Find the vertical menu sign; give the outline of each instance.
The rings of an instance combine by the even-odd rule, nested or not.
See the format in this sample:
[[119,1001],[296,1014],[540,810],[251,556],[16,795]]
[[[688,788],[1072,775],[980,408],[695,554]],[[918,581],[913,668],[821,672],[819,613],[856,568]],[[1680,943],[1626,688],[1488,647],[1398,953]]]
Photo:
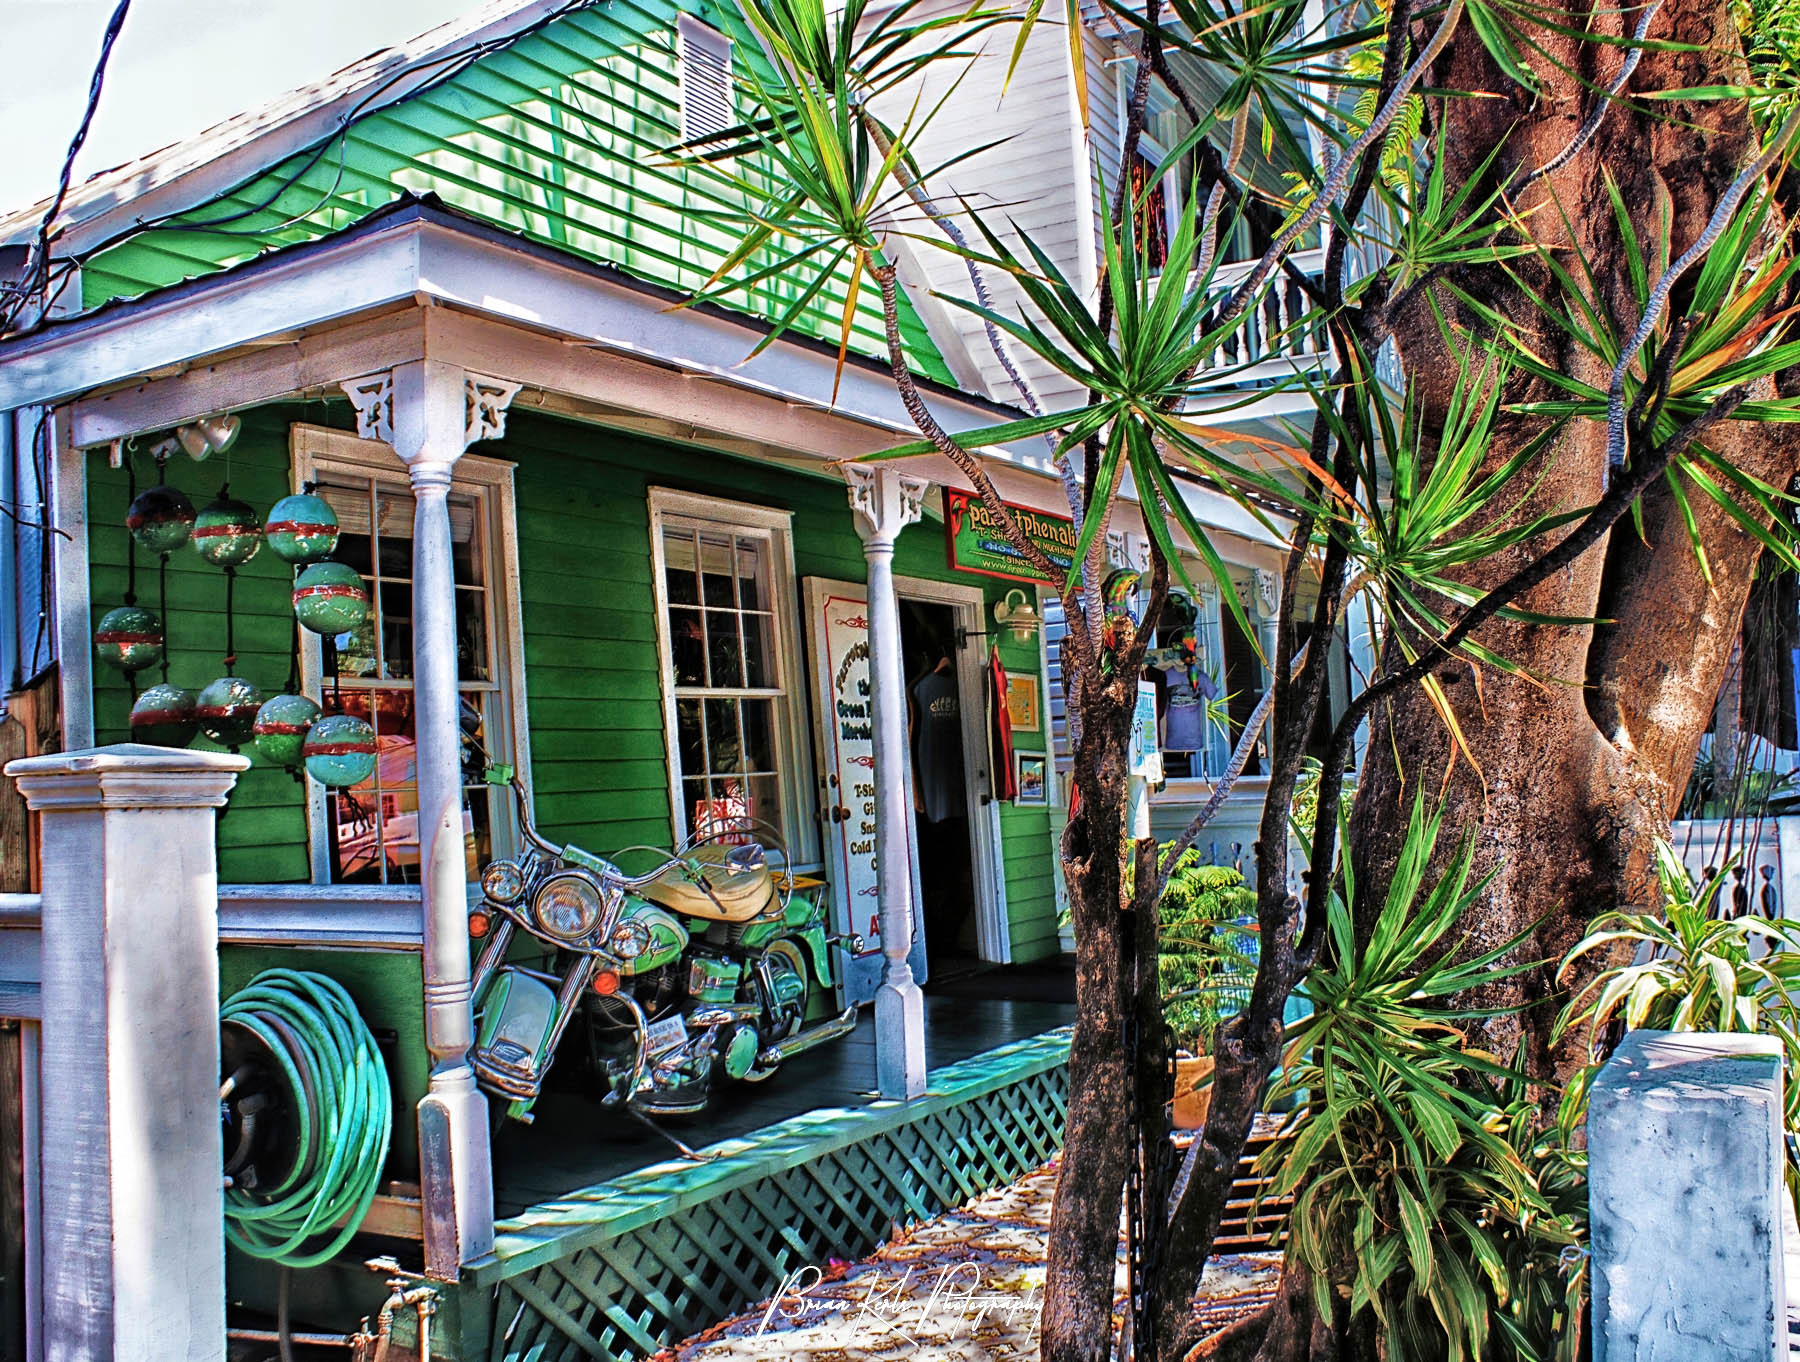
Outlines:
[[[861,935],[862,951],[849,959],[844,981],[847,1001],[860,1002],[873,998],[882,970],[875,807],[874,706],[866,592],[861,585],[808,579],[806,585],[814,670],[818,688],[824,772],[822,802],[825,840],[830,856],[835,931]],[[917,979],[925,978],[923,939],[915,878],[914,909],[914,947],[910,959]],[[899,870],[910,875],[914,858],[906,853]]]

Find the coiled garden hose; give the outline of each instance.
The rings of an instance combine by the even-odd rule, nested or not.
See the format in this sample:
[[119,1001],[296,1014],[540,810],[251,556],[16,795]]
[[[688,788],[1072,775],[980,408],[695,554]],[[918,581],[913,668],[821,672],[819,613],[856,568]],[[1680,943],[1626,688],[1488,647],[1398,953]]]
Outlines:
[[[224,1003],[220,1020],[244,1027],[266,1044],[284,1083],[299,1146],[291,1167],[272,1187],[250,1189],[233,1182],[226,1190],[225,1229],[228,1241],[247,1254],[297,1268],[318,1266],[337,1255],[358,1229],[376,1192],[391,1138],[392,1106],[387,1070],[371,1033],[344,988],[325,974],[273,968],[261,973]],[[235,1074],[220,1094],[223,1101],[236,1079]]]

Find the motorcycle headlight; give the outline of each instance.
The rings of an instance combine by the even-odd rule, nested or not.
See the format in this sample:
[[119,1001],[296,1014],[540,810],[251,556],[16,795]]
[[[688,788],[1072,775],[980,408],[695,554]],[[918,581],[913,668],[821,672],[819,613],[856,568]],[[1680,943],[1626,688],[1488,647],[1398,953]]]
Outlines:
[[525,875],[522,867],[513,861],[497,860],[488,865],[481,875],[481,887],[485,896],[493,902],[501,904],[512,904],[522,897],[525,890]]
[[622,960],[633,960],[646,952],[652,944],[652,933],[644,923],[634,920],[626,920],[618,924],[610,934],[609,943],[612,953]]
[[532,910],[539,925],[548,935],[564,941],[574,941],[590,934],[600,922],[603,911],[603,892],[599,884],[583,872],[569,871],[550,876],[540,888],[533,901]]

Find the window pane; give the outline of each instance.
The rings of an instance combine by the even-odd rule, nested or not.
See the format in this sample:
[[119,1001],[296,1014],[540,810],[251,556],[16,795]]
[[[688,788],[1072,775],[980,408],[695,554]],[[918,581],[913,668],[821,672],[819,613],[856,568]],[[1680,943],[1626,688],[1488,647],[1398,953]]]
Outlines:
[[486,592],[460,587],[456,590],[458,673],[460,680],[490,680],[486,637]]
[[710,610],[706,612],[706,626],[710,664],[710,685],[716,688],[741,688],[744,683],[738,617],[734,612]]
[[767,542],[741,536],[736,540],[739,599],[739,608],[749,610],[759,610],[771,608],[766,591]]
[[707,769],[713,774],[739,771],[740,767],[740,738],[736,700],[706,700],[705,705]]
[[690,609],[670,609],[670,648],[675,684],[682,686],[703,686],[706,680],[705,669],[705,646],[699,611]]
[[[375,617],[372,612],[354,631],[336,635],[333,641],[337,649],[337,666],[339,674],[344,677],[370,678],[377,675],[378,666]],[[325,668],[330,671],[330,661],[328,657]],[[363,586],[368,589],[366,578]]]
[[729,607],[735,604],[732,574],[732,537],[726,534],[702,531],[700,535],[701,573],[703,603],[712,606]]
[[[779,831],[781,824],[781,816],[778,778],[771,776],[751,777],[747,782],[748,797],[745,810],[747,818],[769,826],[758,830],[759,839],[769,838],[769,828]],[[787,848],[771,846],[770,851],[779,851],[784,862],[787,858]]]
[[770,700],[747,699],[740,702],[744,767],[748,771],[774,772],[776,768],[774,754],[774,702]]
[[773,653],[772,620],[768,615],[746,614],[741,617],[744,654],[743,686],[754,689],[779,687],[778,671]]
[[379,596],[381,611],[381,678],[401,680],[410,679],[413,673],[412,600],[411,580],[384,580],[379,583]]
[[707,769],[704,759],[705,748],[702,715],[702,704],[698,699],[679,700],[676,705],[677,725],[677,751],[680,768],[685,773],[703,775]]
[[412,568],[412,537],[414,510],[413,497],[398,486],[384,483],[378,488],[376,498],[376,537],[379,575],[410,579]]
[[483,565],[486,558],[480,499],[470,496],[453,494],[447,502],[451,524],[454,581],[459,585],[485,585],[487,581]]
[[690,605],[698,603],[699,593],[696,575],[695,533],[687,529],[668,528],[664,530],[665,580],[668,600],[673,605]]

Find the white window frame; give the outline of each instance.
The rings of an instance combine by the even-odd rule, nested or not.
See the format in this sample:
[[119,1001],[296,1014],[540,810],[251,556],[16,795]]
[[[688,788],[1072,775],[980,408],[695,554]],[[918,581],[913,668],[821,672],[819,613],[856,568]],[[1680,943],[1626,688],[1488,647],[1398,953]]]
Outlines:
[[[487,506],[488,637],[498,702],[493,707],[485,745],[497,761],[508,761],[516,766],[530,809],[532,796],[526,678],[520,595],[513,463],[466,454],[454,464],[451,491],[477,494]],[[331,471],[353,476],[378,475],[408,481],[407,468],[388,444],[323,427],[295,422],[290,428],[290,464],[293,491]],[[308,841],[312,883],[325,888],[369,888],[336,884],[331,878],[325,789],[315,781],[307,781]],[[497,791],[491,797],[491,831],[494,857],[515,855],[522,844],[517,808]],[[322,703],[327,680],[323,673],[323,650],[319,636],[302,628],[300,654],[302,686],[307,695]]]
[[790,842],[786,852],[795,869],[812,871],[822,867],[819,834],[810,797],[812,764],[806,703],[806,675],[801,666],[797,581],[793,557],[792,512],[660,487],[649,488],[649,513],[658,667],[658,686],[663,712],[672,845],[681,845],[688,833],[680,762],[664,544],[665,521],[697,521],[768,538],[771,548],[771,616],[775,632],[774,653],[782,677],[781,699],[776,705],[776,757],[783,828]]

